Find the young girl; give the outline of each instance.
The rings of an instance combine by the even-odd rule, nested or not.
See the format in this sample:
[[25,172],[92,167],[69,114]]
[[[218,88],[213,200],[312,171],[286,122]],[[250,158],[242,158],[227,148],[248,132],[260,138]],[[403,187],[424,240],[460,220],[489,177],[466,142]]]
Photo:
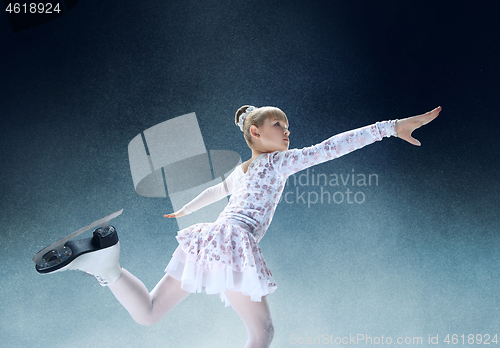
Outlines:
[[421,143],[410,135],[414,130],[428,123],[438,116],[441,107],[421,115],[398,120],[380,122],[334,136],[316,145],[300,149],[288,149],[290,133],[286,113],[275,107],[255,107],[246,105],[238,109],[235,116],[235,122],[243,132],[245,140],[252,151],[252,157],[238,167],[221,183],[207,189],[177,212],[164,216],[171,218],[179,218],[231,194],[228,204],[214,223],[200,223],[179,231],[176,238],[179,244],[165,270],[166,274],[150,293],[140,280],[119,265],[119,242],[112,247],[89,253],[65,269],[78,269],[95,275],[102,285],[107,285],[118,300],[139,324],[152,325],[157,322],[191,293],[200,292],[219,295],[226,305],[234,308],[247,328],[248,338],[245,347],[269,347],[273,338],[274,330],[266,296],[275,291],[276,284],[259,247],[259,242],[268,228],[288,177],[293,174],[317,164],[336,158],[386,137],[397,136],[418,147]]

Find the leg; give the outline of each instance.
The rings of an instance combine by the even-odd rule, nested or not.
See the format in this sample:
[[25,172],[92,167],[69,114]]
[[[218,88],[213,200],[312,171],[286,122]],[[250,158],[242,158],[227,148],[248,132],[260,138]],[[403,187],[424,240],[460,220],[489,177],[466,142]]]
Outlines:
[[252,302],[249,296],[242,295],[242,293],[227,290],[225,293],[231,304],[242,320],[247,330],[248,335],[248,339],[244,348],[266,348],[270,346],[274,335],[274,330],[269,307],[266,296],[262,297],[261,302]]
[[115,282],[108,286],[117,299],[125,308],[136,322],[142,325],[150,326],[161,320],[165,315],[190,294],[180,288],[181,282],[165,274],[165,275],[150,293],[142,282],[125,269],[122,269],[121,277]]

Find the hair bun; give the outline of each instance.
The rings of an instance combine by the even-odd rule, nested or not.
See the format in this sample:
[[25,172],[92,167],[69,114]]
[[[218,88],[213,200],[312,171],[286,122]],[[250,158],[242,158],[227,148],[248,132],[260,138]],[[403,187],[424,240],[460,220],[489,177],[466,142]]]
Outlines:
[[244,113],[245,113],[248,108],[252,107],[252,105],[246,105],[242,106],[236,111],[235,116],[235,125],[238,125],[240,116]]
[[246,119],[252,111],[256,109],[254,106],[250,106],[248,107],[247,107],[244,113],[239,116],[238,123],[237,125],[239,126],[240,130],[244,132],[244,130],[243,126]]

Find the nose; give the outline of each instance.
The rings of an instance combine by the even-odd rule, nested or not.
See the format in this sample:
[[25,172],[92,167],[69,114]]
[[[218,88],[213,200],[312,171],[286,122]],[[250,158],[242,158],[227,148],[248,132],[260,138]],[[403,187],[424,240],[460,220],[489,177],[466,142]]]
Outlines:
[[289,136],[290,132],[288,129],[285,129],[285,130],[284,134],[288,136]]

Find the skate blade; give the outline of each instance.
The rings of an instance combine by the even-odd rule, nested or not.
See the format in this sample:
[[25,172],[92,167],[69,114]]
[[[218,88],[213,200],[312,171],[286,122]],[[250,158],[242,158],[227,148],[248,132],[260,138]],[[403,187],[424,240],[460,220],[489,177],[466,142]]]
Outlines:
[[45,248],[36,253],[32,260],[35,263],[40,267],[48,261],[48,260],[58,258],[61,260],[65,260],[71,256],[71,249],[65,246],[66,242],[91,229],[98,227],[107,227],[110,221],[114,218],[120,215],[123,211],[123,209],[120,210],[94,222],[78,230],[59,240]]

